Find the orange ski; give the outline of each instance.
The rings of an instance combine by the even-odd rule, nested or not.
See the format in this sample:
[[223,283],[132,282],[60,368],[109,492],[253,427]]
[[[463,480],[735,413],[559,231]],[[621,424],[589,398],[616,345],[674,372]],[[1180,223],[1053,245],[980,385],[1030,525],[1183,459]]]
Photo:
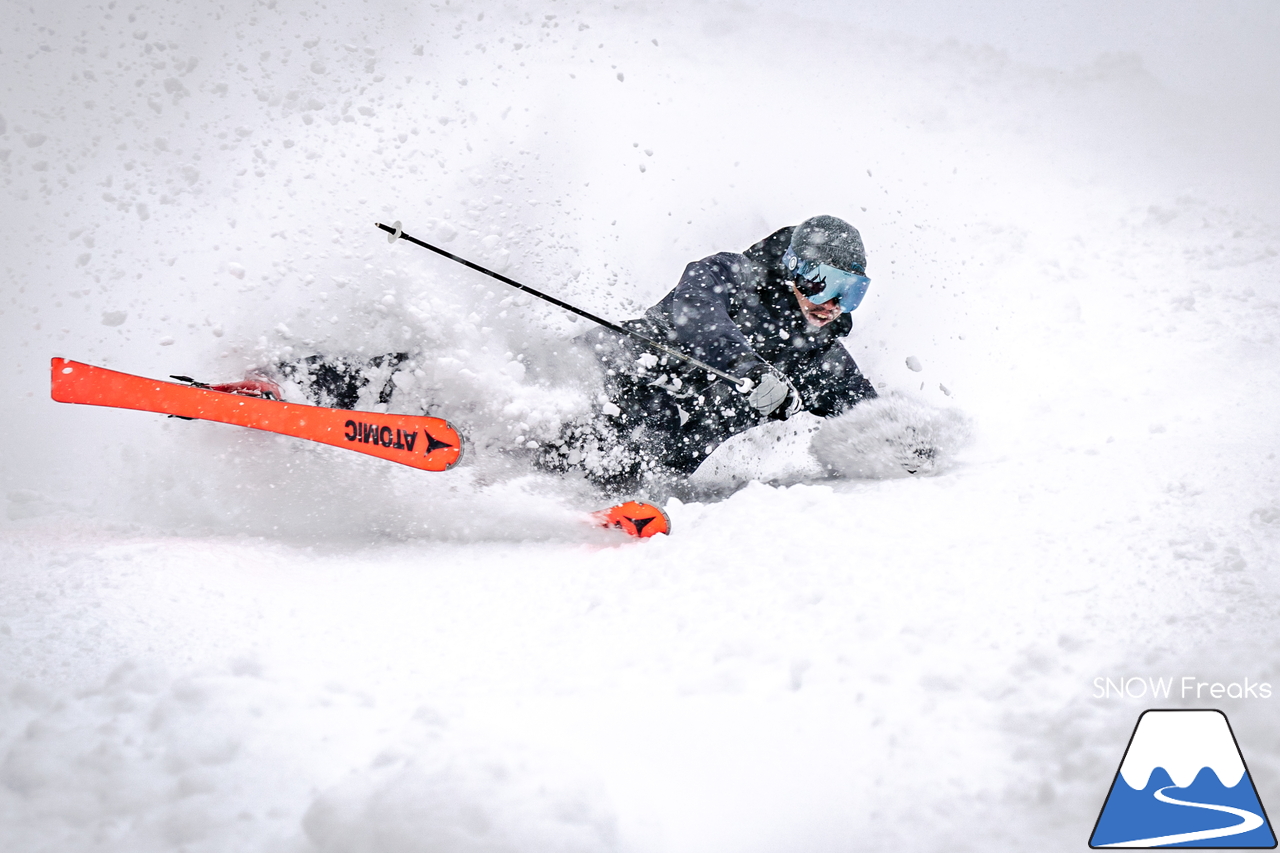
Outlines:
[[602,527],[620,529],[632,536],[646,538],[659,534],[669,534],[671,527],[669,518],[663,509],[653,504],[634,501],[630,501],[622,504],[592,513],[592,518]]
[[429,471],[444,471],[456,465],[463,454],[462,441],[456,430],[445,420],[432,417],[383,414],[294,404],[144,378],[56,357],[51,362],[51,396],[55,401],[148,411],[180,417],[226,423],[301,438],[370,455]]

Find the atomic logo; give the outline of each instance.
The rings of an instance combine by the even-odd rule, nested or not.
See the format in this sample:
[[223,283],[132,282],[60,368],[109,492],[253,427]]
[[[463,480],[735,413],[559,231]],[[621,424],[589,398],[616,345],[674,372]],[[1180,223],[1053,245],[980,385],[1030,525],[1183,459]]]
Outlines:
[[1225,714],[1216,710],[1146,710],[1140,717],[1091,836],[1090,848],[1139,848],[1184,847],[1217,849],[1276,848],[1277,842]]

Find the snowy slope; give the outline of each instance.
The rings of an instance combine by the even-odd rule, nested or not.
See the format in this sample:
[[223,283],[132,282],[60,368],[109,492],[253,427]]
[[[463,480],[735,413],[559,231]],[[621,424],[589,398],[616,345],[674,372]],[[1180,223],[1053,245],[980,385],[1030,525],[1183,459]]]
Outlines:
[[[1168,72],[1171,44],[1122,55],[1118,28],[1040,61],[1015,26],[983,36],[972,21],[1017,19],[999,3],[976,18],[874,4],[865,18],[818,6],[546,4],[545,9],[353,3],[116,4],[15,9],[0,37],[7,93],[0,111],[3,390],[11,436],[0,459],[0,848],[16,850],[508,851],[1055,850],[1084,845],[1144,698],[1094,699],[1095,677],[1195,676],[1202,681],[1280,681],[1273,566],[1280,549],[1277,168],[1270,146],[1275,67],[1250,58],[1277,33],[1269,8],[1241,3],[1221,19],[1190,3],[1161,18],[1159,33],[1193,43],[1207,17],[1221,41],[1199,44],[1212,79],[1248,81],[1223,95]],[[587,399],[562,343],[582,325],[377,232],[384,220],[618,320],[636,314],[670,288],[687,262],[821,212],[847,217],[863,231],[873,283],[848,346],[877,386],[968,417],[975,440],[939,477],[748,485],[721,501],[670,505],[676,535],[635,544],[581,526],[591,494],[509,468],[497,451],[548,430]],[[250,365],[321,350],[374,353],[409,347],[419,353],[421,400],[472,430],[472,465],[434,476],[274,436],[47,401],[47,359],[57,354],[142,374],[233,378]],[[804,422],[731,443],[700,476],[709,484],[787,477],[809,466]],[[1264,804],[1280,796],[1273,699],[1174,699],[1154,705],[1222,708],[1229,715]]]

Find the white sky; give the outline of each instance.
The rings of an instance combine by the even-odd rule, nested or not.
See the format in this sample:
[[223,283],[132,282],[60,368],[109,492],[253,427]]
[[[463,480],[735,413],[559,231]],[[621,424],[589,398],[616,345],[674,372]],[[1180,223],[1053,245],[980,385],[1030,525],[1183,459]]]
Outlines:
[[1273,113],[1280,97],[1280,2],[1265,0],[1226,0],[1179,2],[1092,0],[993,0],[941,3],[930,0],[798,0],[787,7],[812,15],[861,22],[869,28],[915,35],[927,39],[952,38],[1002,49],[1017,61],[1068,69],[1087,64],[1106,51],[1139,53],[1147,70],[1171,88],[1229,103],[1269,104]]

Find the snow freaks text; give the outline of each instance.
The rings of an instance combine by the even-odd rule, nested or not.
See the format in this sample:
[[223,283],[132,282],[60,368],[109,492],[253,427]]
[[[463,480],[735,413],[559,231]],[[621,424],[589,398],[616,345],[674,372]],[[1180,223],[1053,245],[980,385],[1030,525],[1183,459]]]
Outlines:
[[1162,699],[1175,698],[1200,700],[1205,699],[1271,699],[1272,687],[1269,682],[1257,682],[1246,677],[1241,681],[1222,682],[1201,680],[1195,676],[1171,677],[1139,677],[1115,678],[1096,677],[1093,681],[1092,699],[1124,698],[1147,699]]

